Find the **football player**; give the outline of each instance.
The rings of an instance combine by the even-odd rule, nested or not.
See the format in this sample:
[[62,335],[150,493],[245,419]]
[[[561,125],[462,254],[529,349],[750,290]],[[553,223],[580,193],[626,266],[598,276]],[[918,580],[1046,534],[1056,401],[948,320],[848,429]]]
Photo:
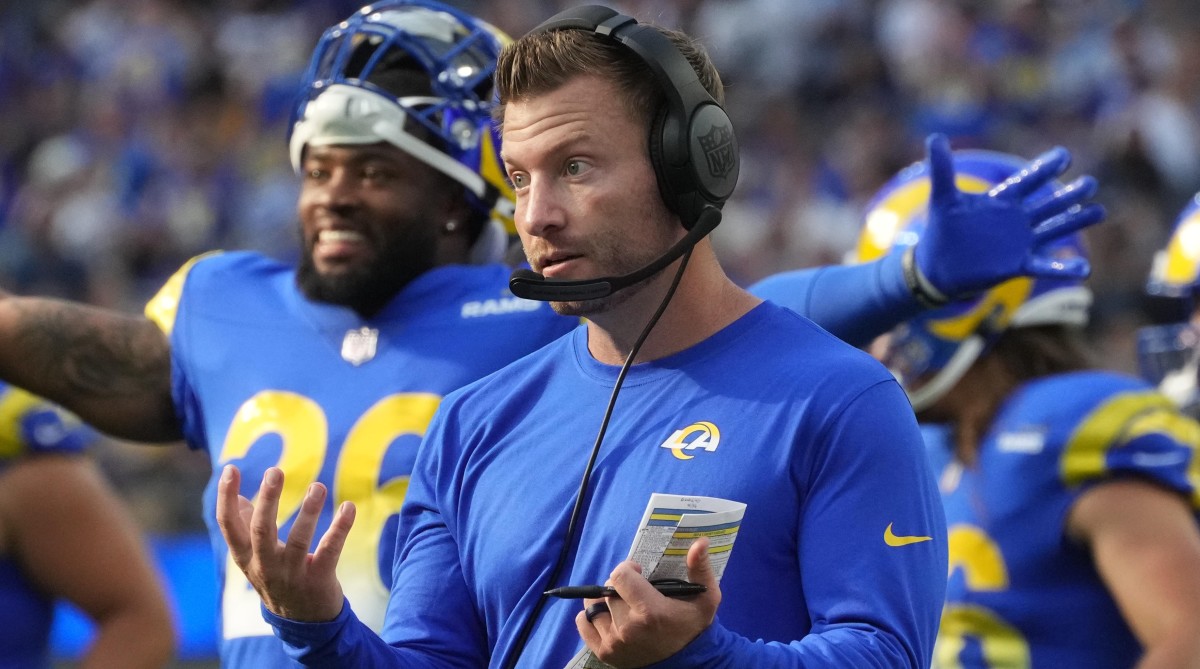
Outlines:
[[1168,317],[1170,323],[1142,328],[1138,333],[1138,361],[1141,374],[1175,402],[1189,415],[1200,416],[1200,386],[1198,382],[1200,367],[1200,310],[1196,301],[1197,291],[1200,287],[1200,194],[1196,194],[1178,215],[1167,246],[1155,254],[1146,288],[1147,293],[1169,307],[1173,313]]
[[[303,180],[298,207],[303,254],[294,269],[249,252],[206,256],[182,268],[147,307],[146,314],[169,338],[171,420],[192,447],[208,449],[215,472],[231,461],[259,476],[274,465],[287,472],[287,505],[280,510],[281,528],[286,528],[308,485],[321,480],[332,492],[324,517],[345,501],[354,501],[362,514],[341,569],[345,593],[373,626],[381,624],[390,579],[396,514],[403,499],[416,447],[443,395],[535,349],[575,326],[543,305],[515,299],[504,290],[510,269],[499,263],[470,264],[502,257],[507,236],[497,223],[509,213],[489,111],[492,67],[504,36],[486,23],[446,6],[424,1],[380,4],[328,30],[315,49],[289,139],[291,161]],[[226,667],[290,666],[260,614],[259,598],[229,558],[214,519],[215,479],[203,500],[221,573],[221,659]]]
[[[302,254],[295,268],[250,252],[212,253],[193,259],[177,272],[137,318],[61,302],[11,297],[0,308],[0,328],[8,353],[0,363],[5,377],[28,382],[109,434],[142,441],[185,440],[191,447],[208,451],[214,471],[233,461],[256,480],[272,465],[287,471],[288,489],[279,522],[285,530],[308,485],[321,480],[332,492],[326,515],[345,500],[355,501],[361,513],[342,566],[346,594],[365,618],[377,625],[383,616],[395,543],[394,526],[418,443],[442,396],[573,329],[578,322],[557,316],[543,303],[515,299],[506,290],[510,267],[492,261],[506,250],[506,236],[498,221],[509,215],[489,111],[492,70],[504,35],[482,21],[436,2],[384,2],[329,29],[316,47],[291,129],[290,152],[303,184],[297,207]],[[215,477],[203,501],[219,572],[222,666],[261,668],[291,666],[261,615],[259,597],[231,562],[214,520]]]
[[56,604],[61,601],[77,607],[94,625],[95,632],[80,658],[82,665],[153,669],[168,665],[176,644],[172,620],[161,583],[132,518],[101,473],[85,452],[94,441],[95,433],[54,406],[18,388],[0,382],[0,667],[48,667],[51,663],[51,632]]
[[[1200,661],[1200,528],[1197,524],[1200,427],[1145,381],[1091,366],[1081,331],[1087,320],[1092,295],[1081,279],[1063,277],[1017,277],[969,299],[953,301],[908,320],[889,334],[882,357],[907,391],[921,421],[948,425],[954,457],[940,475],[949,534],[950,581],[933,664],[944,667],[1086,666],[1090,667],[1193,666]],[[1005,154],[961,150],[950,165],[917,166],[899,174],[874,198],[857,254],[863,260],[916,243],[925,232],[925,198],[911,193],[945,180],[951,168],[961,189],[990,190],[1021,162]],[[1078,264],[1087,257],[1081,236],[1073,234],[1059,238],[1046,250],[1062,264]]]

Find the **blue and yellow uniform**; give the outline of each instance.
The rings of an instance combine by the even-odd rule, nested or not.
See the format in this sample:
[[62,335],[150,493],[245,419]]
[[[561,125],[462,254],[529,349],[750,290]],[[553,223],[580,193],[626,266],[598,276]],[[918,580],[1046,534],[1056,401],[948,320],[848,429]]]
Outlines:
[[[945,524],[916,421],[900,388],[883,366],[790,311],[765,301],[726,328],[687,350],[629,368],[595,465],[571,562],[557,584],[601,582],[626,555],[647,500],[653,492],[720,497],[748,504],[724,577],[717,621],[681,652],[655,667],[925,666],[931,653],[945,585]],[[349,607],[330,623],[296,623],[272,617],[282,636],[310,666],[499,667],[554,569],[585,463],[619,369],[597,362],[588,352],[586,326],[570,335],[447,398],[422,447],[401,519],[403,540],[382,640],[353,621]],[[582,644],[574,627],[579,601],[550,600],[533,630],[519,667],[562,668]]]
[[1066,521],[1074,503],[1090,488],[1118,478],[1133,477],[1149,481],[1187,497],[1193,508],[1200,508],[1200,457],[1200,426],[1179,414],[1170,401],[1139,380],[1106,371],[1085,371],[1042,378],[1020,386],[1003,404],[980,446],[975,468],[952,463],[943,472],[941,486],[949,533],[950,567],[947,601],[933,663],[943,669],[962,667],[1018,669],[1028,667],[1133,667],[1142,650],[1095,568],[1090,551],[1065,537]]
[[[331,492],[317,532],[323,532],[336,505],[351,499],[359,513],[341,561],[338,575],[354,608],[376,628],[383,622],[395,546],[395,516],[403,500],[419,440],[445,394],[491,372],[571,330],[578,322],[558,316],[545,304],[516,299],[506,290],[510,269],[502,265],[438,267],[416,278],[373,318],[362,318],[349,308],[308,301],[297,287],[294,269],[256,254],[238,252],[203,256],[183,267],[148,305],[145,312],[170,335],[174,401],[188,445],[208,451],[215,474],[230,461],[241,468],[249,497],[269,466],[279,466],[287,476],[278,519],[284,537],[308,484],[321,480]],[[215,521],[216,474],[204,495],[204,516],[209,526],[221,584],[221,657],[225,666],[256,667],[291,666],[261,615],[259,598],[232,561]]]
[[[22,390],[0,382],[0,486],[5,471],[21,459],[39,454],[79,454],[94,440],[95,433],[68,414]],[[27,579],[17,562],[0,552],[0,667],[50,667],[50,635],[55,602]]]

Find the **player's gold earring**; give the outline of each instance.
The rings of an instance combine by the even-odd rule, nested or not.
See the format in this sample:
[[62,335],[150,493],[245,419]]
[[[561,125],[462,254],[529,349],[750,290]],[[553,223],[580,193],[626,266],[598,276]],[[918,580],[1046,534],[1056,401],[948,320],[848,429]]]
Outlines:
[[449,219],[444,225],[444,231],[449,234],[451,234],[457,231],[459,224],[458,220],[453,219]]

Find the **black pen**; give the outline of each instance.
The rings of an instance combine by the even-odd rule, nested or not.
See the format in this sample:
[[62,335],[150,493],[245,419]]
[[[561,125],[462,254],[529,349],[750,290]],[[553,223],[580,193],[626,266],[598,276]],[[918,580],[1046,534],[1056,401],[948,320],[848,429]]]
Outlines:
[[[612,586],[587,585],[585,586],[567,586],[555,588],[545,591],[545,595],[554,597],[570,599],[614,597],[621,597]],[[684,597],[696,595],[704,592],[708,589],[702,584],[687,582],[664,582],[653,584],[656,590],[667,597]]]

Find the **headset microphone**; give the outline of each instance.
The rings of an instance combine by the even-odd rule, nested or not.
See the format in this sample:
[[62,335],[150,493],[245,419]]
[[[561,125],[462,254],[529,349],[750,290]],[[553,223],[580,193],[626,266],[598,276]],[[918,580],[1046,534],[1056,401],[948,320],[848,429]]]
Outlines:
[[512,293],[519,298],[542,301],[583,301],[606,297],[622,289],[649,278],[683,255],[721,222],[721,211],[713,206],[706,206],[701,212],[695,225],[669,250],[653,262],[638,270],[621,276],[576,280],[561,280],[547,279],[542,275],[527,269],[516,269],[510,277],[509,286]]

